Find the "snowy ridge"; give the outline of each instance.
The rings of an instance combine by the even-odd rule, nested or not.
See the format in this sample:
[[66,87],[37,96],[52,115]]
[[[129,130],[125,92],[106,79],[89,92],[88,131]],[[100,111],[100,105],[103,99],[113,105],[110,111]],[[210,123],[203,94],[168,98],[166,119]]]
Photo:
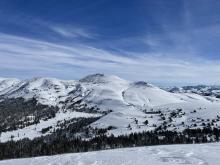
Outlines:
[[20,82],[13,86],[11,86],[3,91],[3,95],[4,97],[15,98],[22,97],[26,99],[33,98],[33,97],[37,99],[40,103],[48,105],[57,105],[61,98],[67,95],[68,92],[74,89],[75,85],[75,81],[64,81],[53,78],[32,78],[34,79],[21,81]]
[[[169,92],[146,82],[131,82],[120,78],[116,76],[107,76],[103,74],[93,74],[79,80],[70,80],[66,81],[53,78],[32,78],[34,79],[20,81],[16,80],[12,81],[14,83],[5,83],[9,85],[1,89],[0,94],[1,98],[17,98],[21,97],[27,99],[36,98],[39,103],[50,106],[58,106],[60,110],[56,115],[57,117],[64,112],[69,113],[73,113],[77,108],[81,113],[85,107],[98,109],[95,116],[100,116],[100,113],[106,112],[107,114],[102,116],[96,121],[90,124],[91,127],[96,128],[107,128],[111,125],[116,129],[108,130],[107,135],[113,134],[117,135],[143,131],[154,130],[161,126],[169,130],[174,130],[181,131],[187,128],[201,128],[208,124],[211,124],[216,127],[220,127],[220,122],[218,116],[220,116],[220,99],[210,96],[206,96],[191,92]],[[6,141],[9,140],[10,135],[17,136],[12,130],[4,133],[4,138],[0,136],[0,140]],[[41,124],[46,128],[51,126],[54,127],[54,123],[50,124],[42,120]],[[87,114],[92,117],[94,112],[86,111]],[[16,139],[20,139],[31,136],[27,135],[26,136],[14,138]],[[25,130],[28,128],[23,128],[19,131],[21,132]],[[147,120],[149,124],[143,124]],[[34,130],[38,130],[35,126]],[[31,126],[29,128],[33,129]],[[38,132],[33,134],[38,134]]]

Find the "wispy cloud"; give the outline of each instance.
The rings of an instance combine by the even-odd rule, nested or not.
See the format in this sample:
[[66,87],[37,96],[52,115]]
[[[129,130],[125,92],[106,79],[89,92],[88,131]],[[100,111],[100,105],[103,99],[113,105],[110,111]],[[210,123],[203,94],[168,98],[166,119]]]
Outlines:
[[176,57],[167,55],[162,52],[158,52],[155,54],[146,53],[140,54],[136,54],[129,52],[120,53],[120,54],[89,46],[80,44],[66,45],[58,44],[15,36],[0,33],[0,73],[4,73],[4,70],[16,71],[13,77],[22,77],[26,71],[32,71],[32,76],[42,76],[46,75],[69,79],[73,77],[79,78],[87,74],[97,72],[109,74],[114,74],[133,80],[144,80],[159,83],[161,82],[169,84],[188,83],[205,83],[220,84],[220,61],[210,61],[200,58],[195,58],[189,61],[180,59]]
[[50,30],[51,30],[59,35],[63,36],[61,37],[76,38],[82,37],[85,38],[92,38],[95,36],[93,35],[87,30],[81,27],[69,26],[55,25],[51,25],[49,26]]

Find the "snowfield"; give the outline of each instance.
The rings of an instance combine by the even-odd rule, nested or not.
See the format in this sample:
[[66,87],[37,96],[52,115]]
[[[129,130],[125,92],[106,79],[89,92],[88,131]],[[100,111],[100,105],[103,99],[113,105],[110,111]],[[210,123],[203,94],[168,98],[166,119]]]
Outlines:
[[181,164],[190,165],[219,165],[220,159],[219,155],[220,149],[220,143],[211,143],[207,144],[199,144],[177,145],[150,146],[143,147],[129,148],[109,150],[93,152],[81,153],[67,154],[52,156],[37,157],[33,158],[19,159],[0,161],[0,165],[183,165]]

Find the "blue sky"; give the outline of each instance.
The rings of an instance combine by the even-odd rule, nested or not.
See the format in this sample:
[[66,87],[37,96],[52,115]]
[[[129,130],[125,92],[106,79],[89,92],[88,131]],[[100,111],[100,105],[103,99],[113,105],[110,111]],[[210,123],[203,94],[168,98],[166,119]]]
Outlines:
[[16,77],[21,79],[40,76],[55,77],[63,79],[77,79],[89,74],[96,73],[114,74],[126,79],[133,80],[143,80],[162,85],[209,84],[215,84],[220,85],[220,14],[219,10],[220,6],[220,1],[216,0],[130,0],[64,0],[0,0],[0,77]]

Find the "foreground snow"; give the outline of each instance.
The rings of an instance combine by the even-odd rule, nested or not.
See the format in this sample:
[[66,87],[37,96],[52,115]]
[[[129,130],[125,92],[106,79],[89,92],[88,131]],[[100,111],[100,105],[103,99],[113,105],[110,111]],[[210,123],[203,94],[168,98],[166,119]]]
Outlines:
[[184,164],[191,165],[189,164],[196,165],[219,165],[220,159],[219,155],[220,147],[220,143],[211,143],[209,144],[202,144],[180,145],[174,145],[154,146],[131,148],[118,149],[102,151],[82,153],[68,154],[61,155],[40,157],[23,159],[16,159],[12,160],[0,161],[0,165],[39,165],[37,164],[46,165],[149,165],[175,165]]

